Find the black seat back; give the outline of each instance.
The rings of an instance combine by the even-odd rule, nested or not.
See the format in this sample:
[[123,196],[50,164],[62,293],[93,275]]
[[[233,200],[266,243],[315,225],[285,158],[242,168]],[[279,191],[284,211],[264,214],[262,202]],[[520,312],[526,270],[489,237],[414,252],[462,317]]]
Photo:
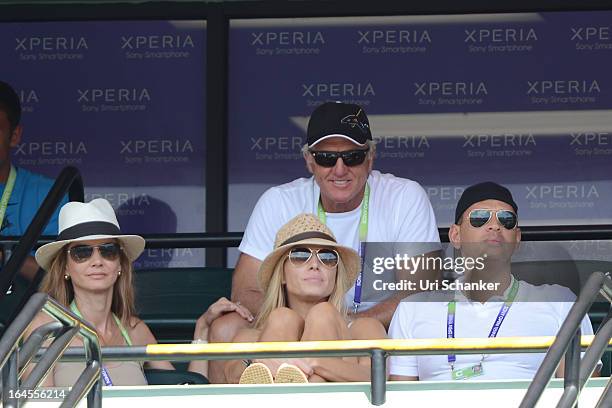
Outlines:
[[138,316],[148,324],[159,342],[179,342],[193,339],[194,322],[211,304],[221,297],[230,297],[232,275],[233,269],[223,268],[199,267],[201,268],[182,268],[140,269],[135,272],[136,306]]

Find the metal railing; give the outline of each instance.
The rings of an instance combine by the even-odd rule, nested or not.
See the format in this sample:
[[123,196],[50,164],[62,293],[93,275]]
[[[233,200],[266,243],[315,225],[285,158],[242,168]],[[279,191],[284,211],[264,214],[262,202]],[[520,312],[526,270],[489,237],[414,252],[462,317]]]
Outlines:
[[[46,294],[39,293],[32,296],[25,306],[0,340],[0,390],[3,408],[18,408],[27,398],[17,398],[19,390],[32,390],[40,385],[76,335],[81,335],[84,343],[83,352],[87,365],[61,404],[61,408],[75,407],[86,394],[88,408],[101,408],[101,384],[100,380],[101,358],[101,351],[97,335],[93,327],[67,310]],[[22,341],[28,327],[37,314],[44,311],[56,319],[35,329],[20,348],[19,345]],[[41,346],[50,337],[54,337],[53,342],[37,357],[37,363],[25,380],[19,384],[19,380]],[[27,392],[22,394],[27,396]]]
[[[146,248],[225,248],[238,247],[243,237],[243,232],[226,232],[222,233],[184,233],[162,234],[141,234],[146,241]],[[612,225],[577,225],[575,226],[529,226],[521,227],[521,241],[556,241],[605,240],[612,239]],[[5,236],[0,238],[0,246],[12,245],[20,241],[21,236]],[[450,228],[437,228],[443,244],[449,242],[448,233]],[[36,241],[36,245],[41,245],[55,241],[56,236],[42,236]]]
[[[479,353],[494,354],[520,352],[542,353],[547,351],[555,340],[554,336],[535,337],[428,339],[340,340],[330,341],[284,342],[186,344],[153,344],[145,346],[127,347],[106,347],[102,349],[105,361],[188,361],[200,359],[221,360],[252,358],[300,357],[309,356],[328,357],[347,356],[371,356],[371,402],[375,405],[384,404],[386,397],[386,357],[393,355],[441,355],[450,353],[459,354],[470,354]],[[62,357],[61,361],[71,362],[80,361],[84,358],[84,348],[69,348]],[[580,346],[584,349],[595,342],[592,336],[582,336]],[[612,343],[604,346],[612,350]]]
[[[595,336],[580,336],[576,330],[594,299],[597,292],[601,292],[609,302],[612,298],[612,280],[600,272],[595,272],[590,278],[570,311],[557,336],[520,338],[464,339],[367,340],[273,343],[221,343],[202,345],[152,345],[137,347],[112,347],[103,349],[105,361],[126,360],[153,361],[158,360],[189,361],[196,359],[223,359],[315,356],[371,356],[371,402],[375,405],[384,404],[386,397],[386,357],[390,355],[429,355],[453,353],[458,354],[471,354],[475,352],[506,353],[515,351],[530,352],[549,351],[526,394],[521,406],[530,407],[535,405],[564,354],[566,359],[565,390],[559,406],[573,406],[577,400],[580,389],[584,386],[604,351],[609,348],[612,335],[612,321],[605,322]],[[21,350],[24,356],[23,362],[14,355],[16,345],[33,316],[47,303],[52,306],[46,308],[63,323],[79,324],[87,329],[84,334],[92,341],[86,344],[89,348],[73,348],[65,350],[62,361],[76,361],[85,358],[92,362],[90,371],[82,374],[74,388],[76,392],[66,404],[77,402],[85,394],[84,387],[91,384],[92,378],[99,375],[99,359],[100,353],[96,335],[92,328],[83,323],[52,300],[41,294],[36,294],[0,342],[0,369],[8,362],[8,371],[5,367],[2,372],[3,383],[13,388],[16,384],[16,367],[23,369],[35,351],[49,334],[54,334],[59,344],[50,346],[46,353],[39,355],[37,369],[22,387],[36,387],[55,361],[59,358],[59,354],[54,357],[56,351],[62,352],[70,341],[67,337],[74,335],[75,331],[62,332],[63,327],[53,323],[35,330]],[[598,403],[598,407],[610,406],[612,387],[610,380]],[[580,354],[580,349],[588,346],[581,363],[577,364]],[[98,379],[94,395],[100,396],[100,383]],[[87,401],[96,407],[94,397],[89,397]],[[13,407],[10,401],[6,401],[4,407]],[[51,357],[47,357],[49,351],[53,351]]]
[[[32,221],[21,238],[16,236],[18,244],[12,252],[6,264],[0,271],[0,300],[4,297],[25,260],[37,243],[39,237],[56,209],[67,192],[71,201],[84,201],[84,193],[83,184],[79,170],[74,167],[67,167],[63,169],[36,213]],[[39,268],[35,279],[31,283],[23,302],[16,310],[20,310],[22,305],[28,299],[42,277],[44,272]]]
[[[556,337],[498,338],[476,339],[422,339],[400,340],[370,340],[270,343],[221,343],[202,345],[151,345],[139,347],[115,347],[103,349],[105,360],[135,360],[146,361],[161,360],[188,361],[196,359],[227,359],[320,356],[371,356],[371,402],[375,405],[384,404],[386,397],[386,357],[390,355],[429,355],[453,353],[458,354],[470,354],[475,352],[506,353],[514,351],[531,352],[548,352],[524,398],[521,407],[534,407],[553,375],[561,359],[565,354],[565,391],[560,402],[560,407],[570,407],[576,403],[580,390],[588,380],[605,350],[609,349],[612,336],[612,320],[605,321],[595,336],[581,336],[577,329],[599,291],[608,301],[612,300],[612,280],[601,272],[596,272],[591,275],[577,300],[570,310]],[[612,387],[610,379],[597,406],[602,407],[611,406]],[[71,349],[66,352],[61,360],[74,361],[82,356],[83,350]],[[580,350],[588,346],[584,357],[580,363]]]
[[[520,406],[522,408],[529,408],[535,406],[538,401],[564,355],[565,355],[564,392],[557,406],[558,408],[572,407],[576,404],[581,390],[592,373],[605,350],[612,336],[612,320],[603,323],[585,354],[584,358],[580,359],[580,325],[599,292],[611,303],[612,301],[612,280],[601,272],[595,272],[590,276],[563,323],[555,340],[535,375]],[[612,407],[612,392],[609,384],[602,395],[597,407]]]

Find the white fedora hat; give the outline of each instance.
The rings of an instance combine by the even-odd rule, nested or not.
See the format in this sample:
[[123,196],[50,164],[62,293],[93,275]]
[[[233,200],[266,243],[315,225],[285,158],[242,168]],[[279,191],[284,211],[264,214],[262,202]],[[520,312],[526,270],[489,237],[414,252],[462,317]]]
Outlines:
[[122,235],[114,210],[108,201],[102,198],[97,198],[87,203],[75,202],[68,202],[61,208],[59,216],[59,231],[57,241],[41,246],[36,252],[35,257],[37,262],[43,269],[48,270],[55,256],[67,243],[82,241],[112,238],[119,240],[126,255],[130,261],[134,261],[143,252],[145,245],[145,241],[140,235]]

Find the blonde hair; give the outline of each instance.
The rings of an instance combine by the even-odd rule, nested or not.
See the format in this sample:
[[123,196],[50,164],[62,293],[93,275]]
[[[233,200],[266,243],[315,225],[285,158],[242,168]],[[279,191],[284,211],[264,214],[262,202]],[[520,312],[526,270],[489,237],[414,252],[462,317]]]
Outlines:
[[[255,324],[255,329],[261,329],[274,309],[287,306],[286,291],[282,281],[285,263],[289,250],[284,255],[280,257],[273,269],[273,272],[258,315]],[[341,257],[339,257],[338,264],[336,268],[336,274],[334,287],[327,300],[330,303],[344,316],[348,313],[344,300],[344,296],[349,288],[346,284],[346,280],[339,277],[348,275],[346,269]]]
[[[135,316],[135,298],[133,280],[133,266],[122,248],[120,251],[120,260],[121,274],[117,279],[113,287],[113,293],[111,307],[111,312],[117,316],[125,327],[133,327],[132,321]],[[66,280],[64,276],[66,272],[68,261],[68,243],[56,254],[51,263],[49,269],[42,280],[40,291],[47,293],[61,304],[68,308],[74,299],[74,289],[71,280]]]

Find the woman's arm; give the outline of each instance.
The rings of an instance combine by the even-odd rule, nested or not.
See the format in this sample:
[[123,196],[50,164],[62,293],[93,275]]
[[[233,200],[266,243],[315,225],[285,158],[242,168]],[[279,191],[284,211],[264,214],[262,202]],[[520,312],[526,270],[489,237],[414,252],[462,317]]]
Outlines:
[[[225,377],[228,383],[238,383],[243,371],[245,370],[246,366],[242,360],[231,360],[226,362],[224,369]],[[234,338],[232,342],[257,342],[261,333],[257,330],[253,329],[246,328],[248,329],[241,329]]]
[[[318,357],[314,358],[306,359],[314,369],[314,374],[319,376],[328,381],[340,382],[357,381],[370,381],[370,356],[365,356],[354,359],[332,358],[331,357],[323,358]],[[379,339],[386,339],[386,332],[383,326],[377,319],[369,318],[360,318],[353,321],[349,329],[352,339],[356,340]]]
[[[136,318],[134,327],[129,330],[130,337],[132,341],[133,345],[138,345],[157,344],[157,341],[148,327],[142,320]],[[147,361],[145,363],[147,367],[151,368],[171,370],[175,369],[173,365],[168,361]]]
[[[39,327],[45,324],[55,321],[52,317],[43,312],[39,312],[32,322],[28,327],[25,332],[24,339],[29,338],[33,331]],[[46,387],[51,387],[55,386],[53,368],[49,374],[40,385]],[[25,373],[24,371],[23,379],[27,379],[34,368],[36,364],[30,363],[26,368]],[[48,347],[52,341],[49,339],[43,343],[43,347]]]
[[[222,315],[231,312],[236,312],[247,321],[252,322],[254,319],[249,310],[238,302],[230,302],[227,298],[223,297],[208,307],[208,309],[197,319],[193,337],[195,342],[203,343],[207,343],[209,328],[213,321]],[[208,360],[193,360],[189,365],[188,369],[189,371],[198,372],[208,378]]]
[[389,379],[392,381],[418,381],[420,377],[416,376],[409,376],[395,375],[391,375]]
[[341,358],[331,358],[333,357],[321,358],[310,358],[306,359],[313,369],[315,374],[330,382],[359,382],[370,381],[370,357],[359,357],[356,362],[347,361]]

